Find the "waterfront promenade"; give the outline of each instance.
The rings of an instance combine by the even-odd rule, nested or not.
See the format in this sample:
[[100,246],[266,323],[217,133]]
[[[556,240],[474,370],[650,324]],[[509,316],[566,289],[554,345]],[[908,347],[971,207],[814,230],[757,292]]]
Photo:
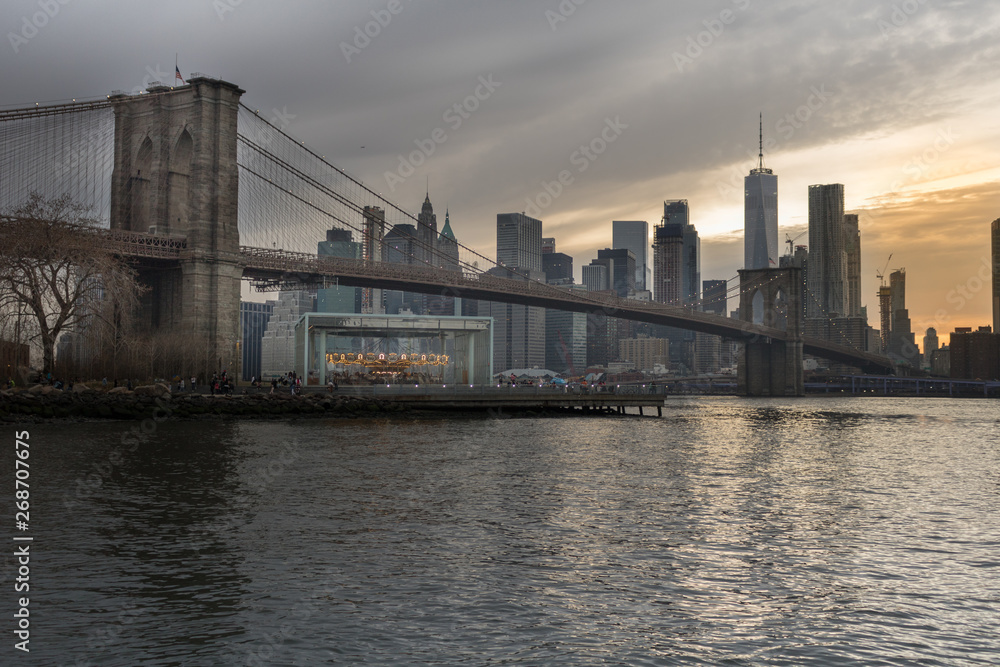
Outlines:
[[[516,412],[531,411],[569,410],[587,414],[605,413],[651,415],[653,410],[660,416],[667,387],[660,385],[616,385],[599,388],[547,386],[445,385],[377,385],[367,386],[340,386],[333,393],[346,396],[372,397],[413,409],[451,411],[503,410]],[[328,393],[328,388],[308,387],[304,391],[308,393]]]
[[599,391],[522,386],[510,387],[456,385],[386,385],[342,386],[331,392],[327,387],[308,387],[293,395],[290,387],[281,387],[271,393],[270,387],[238,387],[234,394],[208,394],[203,391],[171,393],[166,384],[142,385],[131,391],[120,387],[110,391],[97,391],[81,385],[72,391],[63,391],[49,386],[0,391],[0,422],[45,421],[53,418],[122,420],[211,418],[354,417],[385,416],[424,411],[482,414],[493,416],[518,413],[530,416],[539,414],[592,415],[636,414],[642,416],[661,415],[664,398],[663,387],[623,387]]

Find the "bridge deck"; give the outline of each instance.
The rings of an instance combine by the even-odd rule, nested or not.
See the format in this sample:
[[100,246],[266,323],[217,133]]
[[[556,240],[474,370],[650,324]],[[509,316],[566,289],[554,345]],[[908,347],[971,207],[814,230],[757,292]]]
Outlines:
[[[574,290],[521,279],[512,279],[489,274],[453,271],[410,265],[321,256],[245,246],[241,246],[233,260],[243,265],[245,278],[254,281],[257,286],[290,288],[329,283],[350,286],[407,291],[436,295],[504,302],[578,312],[599,313],[606,316],[682,328],[738,340],[761,338],[786,341],[787,335],[784,330],[758,325],[700,311],[687,307],[625,299],[610,295]],[[167,261],[181,261],[191,253],[185,238],[118,230],[86,230],[104,235],[117,252],[141,259]],[[802,337],[804,353],[856,366],[868,371],[893,370],[892,362],[887,358],[821,339]],[[4,216],[0,222],[14,221],[18,219]]]
[[[758,325],[700,311],[687,307],[625,299],[610,295],[578,291],[531,281],[511,279],[483,273],[474,274],[409,265],[320,256],[243,246],[240,253],[245,264],[244,277],[254,280],[258,285],[289,286],[305,283],[322,284],[325,278],[335,280],[338,285],[409,291],[428,294],[513,303],[586,313],[600,312],[607,316],[677,327],[739,340],[758,338],[786,340],[788,335],[784,330]],[[890,370],[894,367],[888,358],[860,351],[850,347],[815,338],[803,337],[802,342],[805,353],[871,370]]]

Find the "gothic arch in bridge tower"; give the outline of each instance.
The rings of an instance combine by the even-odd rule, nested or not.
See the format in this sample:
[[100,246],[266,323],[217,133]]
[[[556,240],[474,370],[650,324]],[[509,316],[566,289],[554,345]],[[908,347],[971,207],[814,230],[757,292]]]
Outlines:
[[181,132],[169,156],[168,189],[167,201],[168,205],[168,210],[166,222],[166,232],[175,235],[186,235],[189,224],[188,216],[189,202],[189,185],[193,148],[193,140],[186,126]]
[[740,314],[746,328],[742,356],[739,363],[738,384],[741,393],[750,396],[791,396],[804,394],[802,370],[802,328],[801,305],[802,294],[801,269],[795,268],[741,270]]
[[128,196],[130,213],[126,228],[135,231],[146,231],[151,223],[151,193],[152,189],[151,180],[153,176],[153,142],[147,134],[139,145],[135,156],[133,174],[128,183]]
[[773,312],[775,316],[775,320],[772,326],[782,330],[787,330],[788,304],[788,297],[784,289],[779,285],[774,293]]
[[751,301],[751,321],[755,324],[764,324],[764,301],[765,303],[764,296],[760,289],[755,289]]

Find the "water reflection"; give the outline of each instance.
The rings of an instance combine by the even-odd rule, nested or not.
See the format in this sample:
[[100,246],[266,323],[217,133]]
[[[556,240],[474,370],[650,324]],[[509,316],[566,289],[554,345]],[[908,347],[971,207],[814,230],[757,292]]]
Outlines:
[[45,478],[35,501],[50,512],[38,539],[38,635],[62,665],[84,657],[100,665],[417,663],[626,664],[722,663],[741,664],[884,664],[988,662],[1000,648],[1000,584],[995,575],[1000,531],[993,517],[1000,495],[996,404],[972,401],[689,399],[668,402],[662,419],[373,420],[163,424],[143,448],[119,461],[97,489],[65,495],[113,450],[118,424],[34,428],[33,473]]

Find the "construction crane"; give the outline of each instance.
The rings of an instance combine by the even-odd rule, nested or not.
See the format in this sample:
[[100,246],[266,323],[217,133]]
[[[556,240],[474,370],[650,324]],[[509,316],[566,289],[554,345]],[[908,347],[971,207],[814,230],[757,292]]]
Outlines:
[[788,234],[786,232],[786,242],[788,245],[788,256],[792,256],[794,254],[794,250],[793,243],[797,240],[802,236],[807,233],[808,230],[802,232],[793,238]]
[[892,257],[891,252],[882,270],[875,272],[880,282],[880,287],[878,292],[880,313],[880,334],[882,345],[882,352],[888,352],[891,338],[891,287],[887,285],[884,277]]
[[876,272],[876,274],[880,281],[880,286],[885,286],[885,280],[884,276],[887,269],[890,261],[891,261],[892,254],[891,252],[884,266],[881,270]]

